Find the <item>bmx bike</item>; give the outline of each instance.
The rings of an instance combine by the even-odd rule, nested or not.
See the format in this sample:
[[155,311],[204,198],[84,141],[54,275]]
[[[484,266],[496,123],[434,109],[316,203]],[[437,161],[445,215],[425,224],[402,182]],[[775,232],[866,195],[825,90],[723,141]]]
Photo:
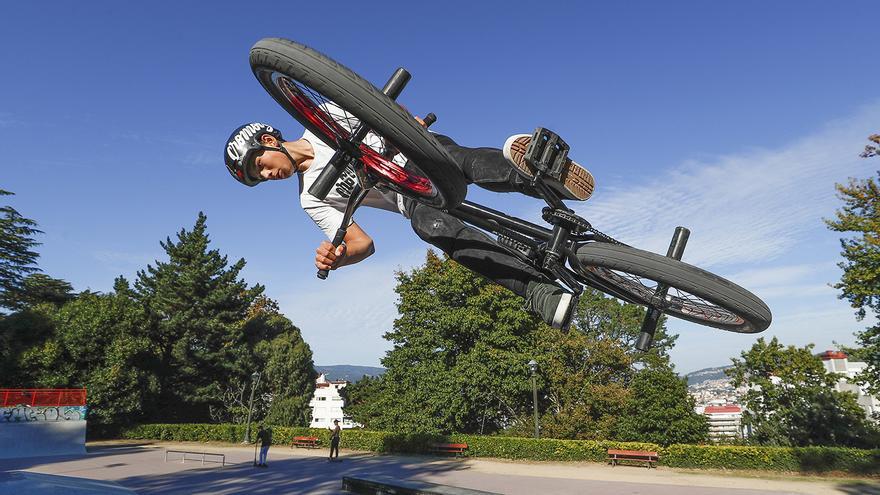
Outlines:
[[[348,166],[354,169],[358,181],[349,199],[341,225],[333,240],[334,247],[341,244],[352,216],[371,188],[386,188],[447,213],[495,236],[499,244],[577,297],[587,285],[621,300],[648,308],[636,346],[640,351],[650,348],[661,314],[732,332],[755,333],[765,330],[771,323],[771,312],[764,302],[749,291],[717,275],[680,261],[690,231],[678,226],[665,256],[630,247],[601,232],[563,203],[558,194],[545,183],[546,178],[559,180],[570,147],[556,134],[544,128],[536,129],[525,157],[537,171],[531,183],[547,204],[542,213],[546,227],[465,200],[467,183],[445,149],[419,122],[395,101],[411,77],[400,67],[381,90],[322,53],[293,41],[271,37],[257,42],[250,51],[250,67],[263,88],[293,117],[336,151],[333,157],[308,191],[322,201]],[[424,119],[427,126],[437,118],[430,114]],[[317,275],[324,280],[329,274],[323,269]]]

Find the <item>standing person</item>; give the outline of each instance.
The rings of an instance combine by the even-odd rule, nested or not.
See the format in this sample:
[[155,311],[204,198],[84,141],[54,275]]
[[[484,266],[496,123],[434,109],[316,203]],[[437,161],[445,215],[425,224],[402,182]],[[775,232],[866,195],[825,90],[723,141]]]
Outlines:
[[257,435],[257,440],[260,441],[260,453],[258,467],[268,467],[267,462],[268,451],[272,443],[272,433],[271,428],[260,425],[258,434]]
[[[531,310],[554,328],[568,329],[577,300],[545,275],[522,261],[487,235],[444,212],[403,197],[387,189],[372,189],[363,201],[362,205],[398,212],[409,218],[413,229],[420,238],[440,249],[462,265],[523,297]],[[277,128],[256,122],[237,127],[224,146],[225,165],[236,180],[251,187],[264,181],[296,177],[300,187],[300,205],[330,240],[340,226],[356,175],[350,165],[324,200],[319,200],[307,191],[333,156],[334,150],[309,131],[296,141],[285,141]],[[450,154],[468,182],[494,192],[518,192],[539,197],[530,182],[537,172],[524,158],[532,135],[520,134],[509,137],[502,149],[461,147],[447,136],[433,134]],[[325,239],[316,250],[315,264],[318,269],[334,269],[362,261],[374,253],[373,239],[353,220],[348,228],[343,244],[336,248]],[[548,184],[566,199],[583,201],[589,198],[594,188],[593,175],[577,163],[567,160],[560,181],[548,180]]]
[[339,420],[334,420],[335,427],[333,429],[329,428],[328,429],[331,433],[330,456],[328,460],[333,461],[334,459],[334,450],[338,461],[340,436],[341,429],[339,425]]

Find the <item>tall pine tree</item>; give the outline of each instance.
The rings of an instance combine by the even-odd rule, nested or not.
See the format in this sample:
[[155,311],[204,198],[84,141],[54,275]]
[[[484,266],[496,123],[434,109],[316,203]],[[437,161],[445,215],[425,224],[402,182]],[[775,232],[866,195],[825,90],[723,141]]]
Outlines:
[[[23,216],[15,209],[8,205],[0,207],[0,252],[0,306],[13,309],[19,306],[26,275],[40,271],[35,265],[39,254],[32,249],[40,244],[32,237],[42,232],[36,228],[36,222]],[[0,196],[7,196],[15,194],[10,192],[0,189]]]
[[156,373],[160,386],[159,398],[150,414],[154,419],[171,420],[204,421],[210,419],[209,406],[222,405],[224,385],[233,379],[246,380],[251,371],[242,365],[243,357],[249,354],[243,327],[251,305],[264,289],[260,284],[250,287],[238,277],[246,262],[243,258],[229,266],[226,258],[216,250],[209,250],[209,240],[206,230],[206,216],[200,212],[192,231],[182,229],[177,235],[177,243],[168,238],[161,244],[168,256],[168,261],[159,262],[138,273],[133,296],[143,305],[147,320],[147,336],[156,346],[158,359]]

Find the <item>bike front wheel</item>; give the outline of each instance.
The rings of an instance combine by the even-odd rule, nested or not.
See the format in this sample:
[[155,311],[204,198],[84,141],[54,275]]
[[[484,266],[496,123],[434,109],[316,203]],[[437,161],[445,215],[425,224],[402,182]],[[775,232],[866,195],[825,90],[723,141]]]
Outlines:
[[[728,331],[743,333],[758,333],[769,327],[772,317],[770,310],[762,300],[747,290],[719,276],[675,259],[623,245],[598,242],[581,245],[575,254],[577,259],[573,263],[584,282],[593,287],[630,302],[642,305],[650,305],[661,310],[666,314],[688,321]],[[669,289],[665,297],[660,298],[655,295],[658,284],[667,285]]]
[[[454,208],[464,199],[467,186],[464,178],[445,148],[392,99],[354,72],[325,55],[304,45],[282,38],[268,38],[258,41],[250,51],[250,63],[254,74],[264,88],[283,108],[320,139],[335,150],[349,138],[360,124],[366,125],[374,139],[372,143],[365,140],[358,148],[360,159],[371,175],[395,191],[436,208]],[[403,160],[392,160],[385,152],[390,149],[398,150]],[[405,168],[397,162],[407,162]]]

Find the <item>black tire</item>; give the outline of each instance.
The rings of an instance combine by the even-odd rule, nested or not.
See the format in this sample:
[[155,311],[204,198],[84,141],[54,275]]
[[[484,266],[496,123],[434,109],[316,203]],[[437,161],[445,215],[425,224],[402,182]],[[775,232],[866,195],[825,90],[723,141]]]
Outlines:
[[[582,245],[576,253],[580,273],[588,284],[622,299],[644,305],[651,304],[662,309],[665,314],[703,325],[739,333],[755,333],[764,331],[770,325],[772,318],[770,310],[762,300],[745,289],[719,276],[675,259],[623,245],[596,242]],[[661,301],[653,299],[653,287],[642,280],[665,284],[670,287],[668,298]]]
[[428,197],[412,195],[407,196],[436,208],[453,208],[462,202],[465,196],[467,185],[460,171],[455,165],[453,159],[440,143],[393,100],[351,70],[309,47],[289,40],[278,38],[267,38],[255,43],[250,52],[250,63],[254,74],[269,94],[295,118],[334,149],[338,146],[295,108],[281,92],[272,79],[273,74],[282,74],[312,89],[356,117],[378,135],[390,142],[407,158],[417,171],[432,183],[435,193]]

